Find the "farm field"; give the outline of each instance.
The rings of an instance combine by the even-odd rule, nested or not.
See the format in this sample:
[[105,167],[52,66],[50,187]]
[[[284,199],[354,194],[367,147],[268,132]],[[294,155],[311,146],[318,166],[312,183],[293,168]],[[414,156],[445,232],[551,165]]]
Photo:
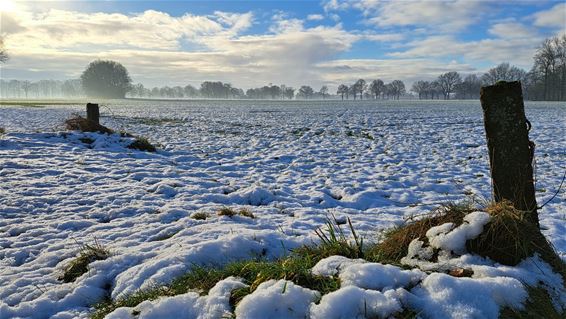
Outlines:
[[[84,113],[84,105],[0,105],[0,126],[7,132],[0,137],[0,318],[65,318],[88,317],[93,304],[109,295],[112,299],[163,284],[189,271],[193,265],[223,265],[230,261],[261,257],[271,259],[284,256],[293,248],[319,241],[315,230],[324,226],[330,215],[341,221],[351,220],[354,230],[369,243],[379,240],[378,231],[400,225],[411,216],[427,213],[442,204],[473,199],[479,202],[490,200],[489,164],[480,101],[125,101],[101,102],[102,125],[144,137],[159,148],[156,154],[128,149],[120,136],[65,131],[63,122],[75,113]],[[536,191],[539,205],[551,198],[561,182],[566,164],[565,104],[557,102],[526,102],[527,116],[533,126],[529,136],[536,144]],[[566,197],[564,190],[539,211],[542,231],[562,258],[566,260]],[[432,311],[490,318],[505,302],[471,314],[461,310],[481,304],[466,304],[465,297],[459,310],[443,304],[424,288],[412,292],[416,297],[405,297],[402,286],[395,286],[387,296],[389,301],[410,299],[426,318]],[[89,272],[66,284],[58,278],[83,245],[96,243],[109,249],[111,257],[91,263]],[[509,287],[503,279],[508,268],[471,258],[461,262],[493,268],[485,273],[504,295]],[[246,209],[254,216],[220,216],[216,213],[223,208]],[[331,314],[331,303],[325,306],[324,301],[310,308],[313,315]],[[309,293],[296,286],[288,287],[297,299],[310,300]],[[124,318],[125,312],[117,312],[114,318]],[[534,267],[523,265],[524,272]]]

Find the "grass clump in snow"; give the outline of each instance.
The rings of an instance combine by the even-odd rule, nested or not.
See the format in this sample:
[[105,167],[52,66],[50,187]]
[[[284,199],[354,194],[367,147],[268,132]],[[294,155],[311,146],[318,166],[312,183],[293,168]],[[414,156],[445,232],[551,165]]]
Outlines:
[[484,228],[483,232],[477,238],[467,242],[467,249],[472,252],[481,256],[487,257],[502,264],[512,266],[516,265],[526,258],[538,253],[542,259],[549,263],[566,281],[566,265],[557,254],[551,245],[540,231],[538,227],[530,222],[525,217],[525,212],[517,210],[508,202],[502,202],[489,205],[486,210],[491,216],[491,220]]
[[204,212],[196,212],[192,214],[189,216],[193,219],[198,220],[206,220],[208,218],[208,214]]
[[231,218],[232,217],[238,215],[254,219],[255,217],[253,213],[249,209],[245,208],[238,210],[238,211],[229,207],[223,207],[218,211],[217,215],[220,216],[226,216]]
[[65,121],[65,126],[67,130],[79,131],[84,132],[96,132],[106,134],[112,134],[113,130],[102,125],[98,124],[83,117],[79,115],[75,115]]
[[379,255],[384,260],[394,263],[398,263],[401,259],[407,255],[409,245],[414,239],[418,239],[428,243],[426,233],[430,228],[447,223],[453,223],[457,225],[462,224],[464,216],[476,210],[471,205],[467,203],[462,205],[450,204],[444,205],[418,219],[410,221],[405,225],[387,230],[382,234],[383,240],[378,244],[370,248],[370,252],[375,255]]
[[135,137],[135,139],[132,143],[127,146],[128,148],[143,151],[152,152],[156,152],[156,147],[149,142],[147,138],[143,137]]
[[192,291],[196,291],[204,295],[219,281],[231,276],[242,278],[249,287],[234,290],[231,295],[230,302],[234,306],[247,295],[253,292],[261,283],[273,279],[284,279],[289,280],[303,287],[319,291],[324,295],[340,288],[340,279],[313,275],[311,269],[321,258],[313,258],[309,255],[292,253],[287,257],[273,261],[261,260],[253,260],[232,262],[222,267],[215,267],[195,266],[186,274],[175,279],[168,285],[142,290],[127,296],[122,297],[115,300],[106,300],[95,306],[95,311],[91,318],[96,319],[104,318],[108,314],[120,307],[134,307],[146,300],[153,300],[163,296],[174,296]]
[[300,247],[295,250],[295,253],[315,259],[321,259],[335,255],[338,255],[354,259],[357,258],[364,258],[370,261],[374,261],[375,258],[364,247],[363,239],[358,236],[349,218],[347,220],[349,230],[352,238],[350,240],[345,234],[345,232],[340,223],[334,216],[327,218],[326,225],[326,229],[318,229],[315,231],[320,240],[320,242],[316,244],[307,246],[307,245]]
[[72,282],[77,278],[88,272],[89,264],[95,261],[99,260],[103,260],[109,257],[110,253],[108,249],[101,245],[97,241],[93,244],[84,244],[81,248],[79,253],[77,257],[70,262],[65,268],[63,273],[58,279],[62,281],[67,283]]
[[[491,215],[490,221],[485,225],[481,234],[477,238],[466,241],[466,249],[471,253],[488,258],[505,265],[515,266],[523,260],[537,253],[559,273],[566,279],[566,266],[538,228],[525,219],[525,213],[516,209],[509,202],[491,203],[484,210]],[[419,219],[408,222],[406,225],[387,231],[383,234],[384,240],[370,249],[374,255],[379,255],[380,259],[392,263],[399,262],[401,258],[407,256],[409,244],[416,238],[428,244],[426,233],[430,228],[447,223],[453,223],[457,226],[461,225],[465,216],[470,213],[480,210],[469,203],[459,205],[445,205]]]
[[6,130],[2,127],[0,127],[0,135],[2,135],[6,133]]
[[[79,115],[75,115],[65,121],[65,126],[67,130],[79,131],[84,132],[95,132],[105,134],[112,134],[115,132],[109,128],[99,124],[93,122]],[[126,148],[133,149],[143,151],[152,152],[156,152],[156,147],[149,142],[147,138],[143,137],[135,136],[127,132],[121,131],[120,134],[121,137],[125,137],[134,138],[134,141],[129,144]],[[83,143],[92,144],[93,140],[89,138],[82,138]]]

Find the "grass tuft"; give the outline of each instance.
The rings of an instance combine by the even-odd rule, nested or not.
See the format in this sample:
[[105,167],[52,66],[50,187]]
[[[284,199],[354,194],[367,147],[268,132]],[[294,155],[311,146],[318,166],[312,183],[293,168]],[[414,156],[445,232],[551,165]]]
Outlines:
[[208,214],[204,212],[196,212],[192,214],[189,216],[193,219],[198,220],[206,220],[208,218]]
[[425,215],[420,216],[416,219],[411,220],[403,226],[394,228],[387,230],[381,234],[384,239],[378,244],[370,248],[368,253],[380,256],[381,259],[391,263],[398,263],[400,259],[406,256],[408,252],[408,247],[412,240],[417,239],[421,240],[427,243],[426,233],[430,228],[450,222],[459,225],[463,222],[464,216],[476,210],[471,205],[467,203],[462,205],[450,204],[444,205]]
[[6,132],[5,128],[1,127],[0,128],[0,135],[2,135],[6,133]]
[[89,264],[95,261],[100,260],[104,260],[110,256],[110,252],[104,247],[95,241],[95,243],[91,245],[89,244],[84,244],[81,248],[78,256],[74,259],[66,266],[62,275],[57,279],[67,283],[75,281],[79,277],[88,272]]
[[247,217],[253,219],[255,219],[255,216],[252,211],[246,208],[239,210],[238,214],[242,216]]
[[218,211],[217,215],[220,216],[226,216],[231,218],[232,217],[238,215],[254,219],[256,217],[255,216],[252,211],[246,208],[241,209],[238,211],[234,209],[227,207],[223,207]]
[[132,143],[127,146],[129,149],[133,149],[143,151],[152,152],[156,152],[156,147],[149,142],[147,138],[143,137],[135,137],[135,139]]

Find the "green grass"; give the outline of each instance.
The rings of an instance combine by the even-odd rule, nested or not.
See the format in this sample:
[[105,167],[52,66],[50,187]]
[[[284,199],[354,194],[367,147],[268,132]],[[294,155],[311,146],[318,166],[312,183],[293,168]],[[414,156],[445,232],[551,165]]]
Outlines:
[[194,291],[204,295],[219,281],[231,276],[242,278],[250,287],[234,290],[230,298],[233,308],[243,298],[254,291],[260,283],[273,279],[285,279],[307,288],[319,291],[324,295],[340,288],[339,279],[312,275],[310,270],[320,259],[305,255],[293,254],[285,258],[274,261],[258,260],[239,261],[230,263],[223,267],[216,268],[214,267],[196,266],[188,273],[174,280],[169,285],[142,290],[130,295],[113,300],[106,300],[96,305],[92,318],[97,319],[101,318],[120,307],[134,307],[146,300],[153,300],[163,296],[172,296]]
[[47,100],[36,100],[38,101],[30,100],[4,100],[0,102],[0,106],[10,106],[31,107],[35,107],[39,108],[47,106],[62,105],[72,105],[83,104],[86,102],[78,101],[69,101]]
[[66,283],[75,281],[79,277],[88,272],[89,264],[95,261],[100,260],[104,260],[110,256],[110,252],[104,247],[95,241],[95,244],[84,244],[81,248],[78,256],[65,266],[63,273],[58,279]]

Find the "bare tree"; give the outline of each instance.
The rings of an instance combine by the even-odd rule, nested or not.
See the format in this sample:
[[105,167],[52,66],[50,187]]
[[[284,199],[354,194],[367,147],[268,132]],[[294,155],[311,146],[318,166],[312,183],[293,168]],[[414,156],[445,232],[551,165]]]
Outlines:
[[422,98],[424,94],[426,99],[426,92],[429,88],[429,83],[426,81],[424,81],[420,80],[422,81],[417,81],[413,83],[411,90],[412,91],[418,94],[419,99],[423,99]]
[[346,94],[347,99],[348,97],[348,90],[349,90],[347,86],[343,84],[340,84],[337,89],[337,94],[341,95],[341,99],[344,100],[344,95]]
[[460,75],[456,72],[452,71],[453,72],[448,72],[443,74],[439,76],[437,81],[438,81],[440,88],[442,91],[445,100],[449,100],[450,98],[450,94],[453,93],[456,86],[461,83],[461,79]]
[[298,96],[305,99],[309,99],[314,93],[314,89],[313,91],[312,87],[308,86],[304,85],[306,86],[301,86],[297,95]]
[[399,100],[399,97],[406,92],[405,84],[400,80],[395,80],[391,82],[392,95],[398,100]]
[[385,86],[383,81],[379,79],[377,79],[372,81],[369,87],[369,89],[372,94],[375,98],[376,99],[383,93]]
[[0,37],[0,63],[5,63],[9,58],[9,57],[4,47],[4,44],[3,39],[4,38]]
[[367,89],[367,85],[365,80],[363,79],[359,79],[354,85],[354,89],[358,92],[360,93],[360,100],[364,99],[363,98],[363,94]]
[[328,88],[325,84],[324,87],[323,85],[319,91],[319,92],[322,96],[324,101],[326,95],[328,95]]

